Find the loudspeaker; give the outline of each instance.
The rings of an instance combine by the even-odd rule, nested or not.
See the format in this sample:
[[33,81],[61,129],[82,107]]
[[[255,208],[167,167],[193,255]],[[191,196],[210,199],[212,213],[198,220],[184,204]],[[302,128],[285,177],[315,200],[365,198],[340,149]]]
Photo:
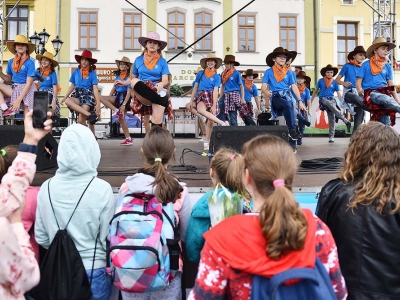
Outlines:
[[246,142],[259,135],[266,134],[271,134],[276,135],[288,141],[288,127],[283,125],[278,125],[276,126],[272,125],[270,126],[214,126],[210,141],[209,150],[210,153],[214,153],[218,151],[222,147],[227,147],[236,150],[237,152],[241,152],[243,146]]
[[[42,170],[57,167],[57,163],[58,143],[54,138],[49,132],[43,139],[39,141],[37,149],[37,156],[36,160],[37,170]],[[24,135],[24,126],[18,125],[4,125],[0,127],[0,149],[8,145],[17,145],[23,141]]]

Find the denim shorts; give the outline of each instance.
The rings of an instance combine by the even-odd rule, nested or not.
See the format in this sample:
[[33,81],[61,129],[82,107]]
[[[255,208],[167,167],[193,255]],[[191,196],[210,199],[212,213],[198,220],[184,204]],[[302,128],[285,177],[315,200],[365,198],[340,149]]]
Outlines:
[[[106,268],[100,268],[98,269],[94,269],[93,274],[93,276],[91,286],[92,296],[91,300],[109,300],[111,295],[111,278],[107,271],[106,272]],[[92,270],[88,269],[86,272],[90,283],[90,278]]]

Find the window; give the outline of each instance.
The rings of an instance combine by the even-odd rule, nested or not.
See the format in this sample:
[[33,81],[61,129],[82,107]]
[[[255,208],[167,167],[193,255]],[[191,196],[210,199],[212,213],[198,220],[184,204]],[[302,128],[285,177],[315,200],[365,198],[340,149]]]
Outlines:
[[255,47],[256,39],[255,41],[256,31],[256,16],[254,15],[239,15],[238,18],[238,50],[241,51],[246,51],[253,52],[255,51]]
[[348,53],[352,51],[356,47],[358,39],[357,34],[357,28],[356,23],[338,23],[337,32],[337,55],[338,65],[343,66],[346,62]]
[[79,49],[97,49],[98,26],[97,24],[98,16],[97,12],[79,12]]
[[279,17],[280,39],[280,46],[291,51],[297,51],[297,17],[295,16],[281,16]]
[[[195,40],[197,40],[204,35],[209,32],[212,28],[212,15],[209,13],[205,12],[195,13]],[[203,39],[197,42],[195,46],[196,50],[212,50],[212,33],[203,38]]]
[[139,50],[141,49],[141,45],[139,44],[138,39],[141,35],[142,31],[142,17],[140,13],[124,13],[124,26],[123,49],[126,50]]
[[175,11],[168,13],[168,30],[170,31],[168,34],[168,49],[184,49],[185,35],[185,14],[178,11]]
[[[8,20],[7,21],[7,25],[6,40],[15,40],[15,37],[20,34],[23,35],[28,36],[28,6],[17,6],[12,12],[9,16]],[[7,6],[7,15],[8,15],[13,7],[14,6]]]

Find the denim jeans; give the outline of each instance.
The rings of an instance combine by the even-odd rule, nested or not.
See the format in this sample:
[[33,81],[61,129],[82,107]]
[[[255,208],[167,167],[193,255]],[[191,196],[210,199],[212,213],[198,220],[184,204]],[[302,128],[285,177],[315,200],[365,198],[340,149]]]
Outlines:
[[284,117],[289,130],[294,129],[296,129],[297,122],[296,113],[293,106],[293,102],[291,99],[287,100],[288,99],[277,96],[273,96],[271,100],[272,106],[273,104],[274,109],[278,110],[282,110],[283,112]]
[[[93,269],[93,276],[91,286],[92,296],[91,300],[109,300],[111,295],[111,278],[106,270],[106,268],[101,268],[97,269]],[[92,270],[88,269],[86,272],[90,283],[90,278]]]
[[347,92],[344,97],[345,102],[350,103],[355,105],[354,110],[355,113],[354,118],[354,123],[353,132],[355,132],[357,128],[361,125],[364,119],[365,113],[364,109],[362,107],[362,97],[356,94],[351,92]]
[[217,118],[223,121],[226,121],[228,116],[228,118],[229,124],[232,126],[237,126],[237,110],[233,111],[229,111],[227,116],[224,112],[225,108],[225,104],[224,101],[225,99],[223,95],[218,101],[219,113],[217,116]]
[[322,97],[319,99],[319,103],[323,105],[326,109],[326,112],[328,116],[329,126],[329,137],[334,137],[335,131],[335,116],[339,119],[340,119],[346,124],[348,121],[337,107],[336,101],[334,98],[328,97]]
[[254,120],[251,116],[245,116],[243,119],[244,122],[246,126],[256,126],[256,124]]
[[239,125],[237,123],[237,110],[233,111],[229,111],[228,114],[229,122],[230,126],[235,126]]

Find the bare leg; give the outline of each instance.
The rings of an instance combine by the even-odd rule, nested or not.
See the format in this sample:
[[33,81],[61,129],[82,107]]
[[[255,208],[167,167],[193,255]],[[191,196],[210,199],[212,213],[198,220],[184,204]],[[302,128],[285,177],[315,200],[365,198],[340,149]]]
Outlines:
[[88,125],[90,130],[92,131],[93,135],[95,135],[95,129],[94,124],[90,124]]
[[122,119],[119,118],[119,121],[123,130],[124,135],[126,139],[130,138],[130,136],[128,126],[125,120],[125,117],[127,112],[125,111],[124,110],[124,114]]
[[209,122],[211,121],[207,122],[206,138],[205,136],[205,138],[208,143],[210,140],[211,135],[214,124],[214,122]]
[[214,115],[206,110],[206,107],[204,103],[203,102],[199,102],[197,105],[197,109],[198,113],[199,113],[204,116],[208,119],[218,124],[221,124],[221,126],[224,122],[219,119]]
[[12,88],[10,86],[3,83],[0,83],[0,105],[6,102],[4,98],[6,97],[10,98],[12,94]]
[[87,105],[80,106],[79,104],[79,100],[76,98],[68,98],[65,102],[68,108],[74,110],[74,111],[79,113],[78,122],[79,123],[83,125],[86,125],[86,120],[85,115],[86,117],[90,116],[90,107]]
[[163,123],[163,118],[165,109],[166,108],[162,106],[157,104],[152,104],[152,118],[151,118],[153,123],[155,124],[159,124]]
[[143,118],[144,125],[145,127],[145,131],[146,133],[150,131],[151,127],[150,126],[150,115],[144,115]]
[[115,97],[111,96],[100,96],[100,102],[108,108],[109,108],[114,111],[116,110],[115,103]]
[[187,103],[185,107],[186,107],[186,109],[190,111],[190,112],[198,117],[198,124],[201,131],[201,133],[203,136],[206,135],[206,126],[202,119],[201,120],[201,115],[196,111],[198,110],[194,109],[195,108],[190,109],[190,103]]

